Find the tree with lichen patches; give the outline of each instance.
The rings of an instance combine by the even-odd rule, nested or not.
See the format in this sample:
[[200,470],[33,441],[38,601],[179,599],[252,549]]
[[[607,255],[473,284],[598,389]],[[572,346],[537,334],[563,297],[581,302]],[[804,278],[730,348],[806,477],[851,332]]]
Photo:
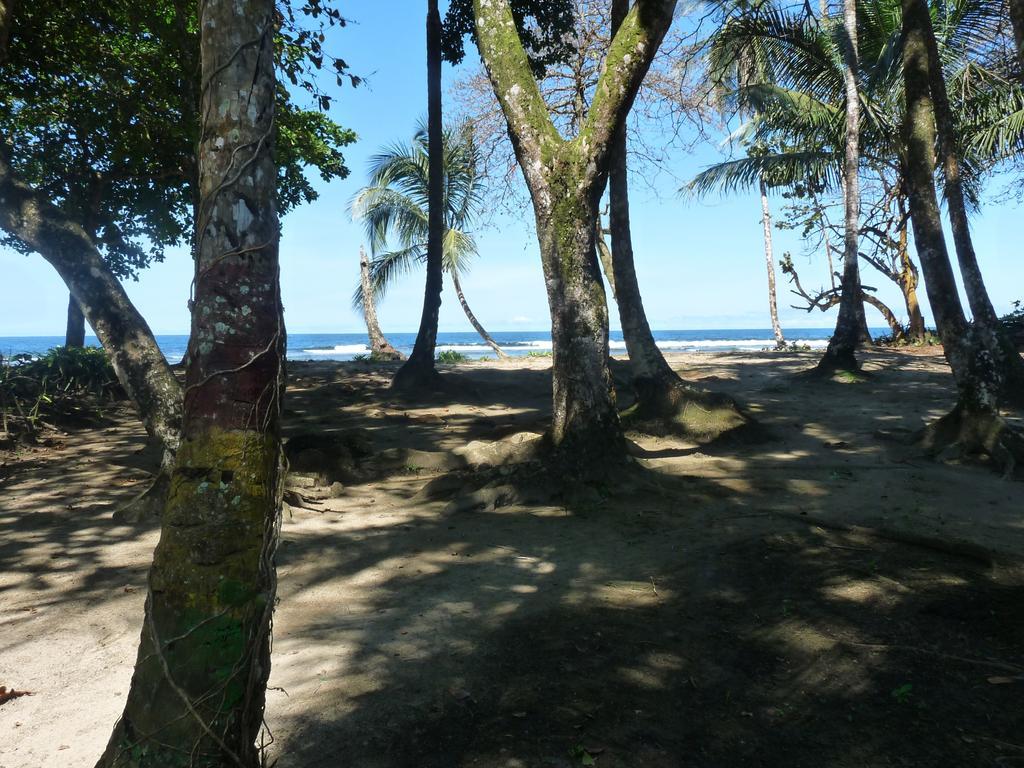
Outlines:
[[479,48],[500,105],[533,202],[552,325],[553,357],[553,420],[549,436],[556,453],[569,468],[584,473],[624,454],[624,442],[608,368],[608,309],[595,246],[599,202],[605,186],[614,137],[621,130],[642,81],[672,20],[676,0],[640,0],[631,7],[611,43],[589,112],[575,137],[566,141],[555,127],[542,97],[521,40],[508,0],[474,0],[475,21]]
[[262,727],[275,590],[274,558],[279,525],[280,421],[285,335],[279,285],[278,243],[279,227],[275,203],[273,9],[272,0],[204,0],[201,6],[202,120],[198,151],[200,200],[196,220],[196,275],[186,379],[182,440],[150,576],[141,643],[125,710],[98,765],[104,768],[257,767],[262,757],[256,742]]

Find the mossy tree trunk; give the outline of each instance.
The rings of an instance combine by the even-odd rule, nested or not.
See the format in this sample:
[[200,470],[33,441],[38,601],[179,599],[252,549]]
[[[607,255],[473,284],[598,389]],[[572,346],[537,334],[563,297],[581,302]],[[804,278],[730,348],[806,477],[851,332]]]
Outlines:
[[1024,361],[1003,330],[986,288],[973,242],[963,186],[957,125],[949,100],[939,50],[930,16],[922,31],[927,48],[930,84],[939,152],[945,183],[945,200],[958,262],[973,320],[973,333],[987,336],[986,346],[997,351],[995,364],[1000,367],[1003,385],[1002,398],[1024,405]]
[[766,264],[768,280],[768,289],[769,307],[773,333],[777,348],[785,347],[785,340],[779,319],[777,297],[776,276],[773,251],[773,242],[771,226],[771,213],[766,184],[761,179],[760,186],[760,194],[762,210],[762,219]]
[[532,73],[507,0],[473,0],[478,43],[533,200],[552,323],[553,355],[553,422],[549,438],[564,462],[580,470],[594,470],[609,459],[619,460],[625,448],[608,367],[608,312],[595,245],[599,200],[605,186],[614,137],[622,129],[637,92],[672,19],[676,0],[637,0],[612,40],[590,108],[576,136],[566,141],[555,128]]
[[412,353],[396,374],[391,386],[399,389],[412,390],[436,387],[439,377],[435,365],[435,355],[443,280],[443,243],[445,231],[444,210],[444,167],[442,89],[441,77],[442,55],[441,41],[442,29],[437,0],[429,0],[426,25],[428,97],[428,232],[424,304],[419,328]]
[[859,371],[859,366],[856,357],[856,349],[868,334],[861,292],[859,268],[860,195],[859,174],[860,152],[860,105],[858,79],[858,54],[856,0],[843,0],[843,52],[846,110],[845,153],[844,162],[845,238],[840,307],[835,330],[824,355],[817,368],[819,372],[827,374],[837,371]]
[[279,289],[278,222],[274,204],[276,171],[272,157],[274,82],[273,64],[274,8],[272,0],[204,0],[200,19],[203,84],[199,156],[201,201],[196,230],[196,281],[188,359],[183,438],[151,572],[140,648],[125,710],[98,765],[125,767],[257,768],[262,760],[256,741],[262,727],[266,681],[269,673],[270,622],[275,598],[274,558],[279,522],[280,437],[279,428],[285,337]]
[[939,451],[955,446],[966,452],[985,452],[1002,462],[1008,471],[1024,456],[1019,435],[1012,431],[1000,417],[997,408],[1002,385],[1000,368],[996,363],[998,350],[992,348],[990,334],[974,334],[960,303],[953,270],[942,227],[941,215],[934,183],[936,134],[927,38],[931,21],[927,4],[921,0],[902,0],[903,20],[903,64],[906,101],[904,139],[907,150],[907,186],[913,230],[928,295],[944,350],[957,384],[958,400],[954,410],[926,430],[924,441],[928,450]]
[[360,247],[360,287],[362,302],[362,311],[367,328],[371,351],[375,360],[401,360],[405,357],[389,343],[382,331],[378,322],[370,272],[370,262],[364,248]]
[[136,406],[148,433],[158,440],[164,448],[164,468],[170,470],[180,438],[182,405],[182,391],[145,320],[133,305],[86,231],[49,202],[39,191],[15,177],[7,158],[7,147],[3,144],[0,148],[0,227],[37,252],[56,269],[105,349],[120,383]]
[[478,334],[495,352],[500,359],[508,359],[509,357],[482,325],[472,311],[465,297],[458,275],[457,270],[452,269],[450,274],[454,288],[461,306],[467,318]]
[[69,293],[69,297],[67,311],[65,341],[65,347],[72,348],[80,348],[84,347],[85,339],[85,317],[73,294]]

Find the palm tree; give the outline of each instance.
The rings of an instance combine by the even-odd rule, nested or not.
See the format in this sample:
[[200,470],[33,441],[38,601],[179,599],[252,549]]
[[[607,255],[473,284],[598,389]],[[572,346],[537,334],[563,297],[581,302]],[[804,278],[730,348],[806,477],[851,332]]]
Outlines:
[[[830,29],[839,29],[835,23],[822,25],[799,14],[788,13],[766,4],[754,12],[731,19],[716,36],[710,50],[712,73],[728,88],[727,97],[737,110],[753,114],[737,134],[750,143],[763,143],[778,148],[775,152],[720,163],[699,174],[689,186],[699,192],[755,188],[762,177],[769,176],[774,186],[810,185],[837,193],[843,185],[846,99],[842,46]],[[961,182],[968,199],[976,200],[984,173],[1002,160],[1022,151],[1021,126],[1024,122],[1024,88],[983,67],[984,56],[975,55],[980,42],[995,36],[1001,18],[999,4],[970,0],[958,0],[936,7],[936,38],[945,71],[951,106],[963,136]],[[859,0],[857,9],[860,64],[861,162],[894,179],[893,187],[900,210],[907,206],[907,148],[901,132],[904,111],[903,84],[900,55],[901,11],[899,0]],[[745,84],[736,80],[736,63],[747,50],[758,52],[759,80]],[[916,309],[915,280],[898,279],[912,323]],[[887,276],[900,278],[904,271]]]
[[[370,183],[356,195],[351,205],[353,217],[364,222],[373,257],[370,267],[371,288],[375,299],[379,299],[393,282],[419,262],[426,261],[429,230],[429,141],[427,128],[421,123],[410,144],[393,144],[371,159]],[[460,278],[478,252],[475,239],[468,231],[476,217],[482,201],[480,177],[477,172],[479,153],[469,127],[462,125],[455,128],[445,128],[442,133],[444,175],[442,208],[444,223],[442,250],[443,269],[451,278],[461,305],[469,321],[487,344],[502,358],[508,357],[471,311],[461,285]],[[359,308],[362,304],[362,291],[359,287],[352,302]]]

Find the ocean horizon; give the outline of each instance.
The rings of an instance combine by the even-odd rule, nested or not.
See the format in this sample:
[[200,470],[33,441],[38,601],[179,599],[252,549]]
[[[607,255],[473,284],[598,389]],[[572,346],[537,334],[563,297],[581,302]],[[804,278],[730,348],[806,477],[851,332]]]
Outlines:
[[[676,329],[652,331],[658,346],[665,352],[696,352],[757,351],[775,345],[772,329]],[[295,361],[333,360],[345,361],[370,352],[367,335],[363,333],[295,333],[288,336],[287,359]],[[491,335],[509,356],[521,357],[552,350],[552,341],[549,332],[497,331]],[[493,350],[473,331],[460,332],[439,332],[437,351],[456,351],[472,359],[496,356]],[[52,348],[63,344],[64,336],[0,336],[0,355],[7,357],[16,354],[40,355]],[[817,349],[825,348],[833,328],[798,328],[786,333],[787,341]],[[157,334],[156,339],[163,353],[172,364],[180,362],[184,357],[188,341],[188,334]],[[393,333],[386,336],[398,350],[409,354],[415,341],[416,333]],[[625,354],[626,350],[621,331],[611,331],[609,344],[612,354]],[[86,336],[86,345],[100,346],[95,336]],[[887,329],[871,329],[873,334],[880,335]]]

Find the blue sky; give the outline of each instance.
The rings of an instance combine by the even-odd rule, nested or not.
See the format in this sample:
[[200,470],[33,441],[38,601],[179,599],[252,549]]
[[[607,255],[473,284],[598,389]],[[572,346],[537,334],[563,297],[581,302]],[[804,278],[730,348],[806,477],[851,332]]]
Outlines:
[[[353,72],[369,78],[366,86],[342,89],[331,115],[358,133],[359,141],[345,152],[351,175],[347,180],[318,185],[320,200],[290,213],[283,223],[281,284],[290,332],[362,332],[362,321],[348,306],[357,277],[361,228],[348,218],[347,203],[365,179],[368,157],[386,143],[407,138],[426,109],[423,3],[350,0],[343,9],[356,23],[333,33],[332,50],[347,60]],[[632,220],[638,272],[651,325],[656,329],[765,328],[769,326],[759,200],[753,194],[697,201],[680,199],[668,173],[649,183],[634,177]],[[537,244],[531,228],[532,210],[524,209],[521,214],[499,216],[477,234],[481,255],[463,282],[467,298],[481,321],[491,330],[546,330],[549,324]],[[3,298],[0,308],[0,336],[63,334],[67,293],[56,273],[38,256],[0,250]],[[1011,232],[1019,232],[1020,211],[1015,205],[989,205],[973,221],[979,256],[996,309],[1006,312],[1014,299],[1024,298],[1024,264],[1019,237],[1010,242]],[[173,250],[163,264],[154,265],[126,288],[156,333],[187,333],[189,322],[186,302],[192,266],[186,250]],[[378,309],[385,331],[416,331],[422,300],[422,271],[395,285]],[[819,262],[807,263],[795,234],[775,231],[776,255],[792,251],[805,285],[817,286],[828,278]],[[790,309],[785,278],[779,274],[780,313],[787,328],[831,326],[835,315]],[[672,157],[671,175],[687,179],[722,156],[714,144]],[[471,331],[450,287],[446,287],[440,318],[441,331]],[[901,306],[898,293],[868,271],[863,279],[896,309]],[[444,66],[448,86],[479,63],[473,49],[459,69]],[[885,325],[873,309],[868,309],[871,326]],[[619,327],[612,307],[613,328]]]

